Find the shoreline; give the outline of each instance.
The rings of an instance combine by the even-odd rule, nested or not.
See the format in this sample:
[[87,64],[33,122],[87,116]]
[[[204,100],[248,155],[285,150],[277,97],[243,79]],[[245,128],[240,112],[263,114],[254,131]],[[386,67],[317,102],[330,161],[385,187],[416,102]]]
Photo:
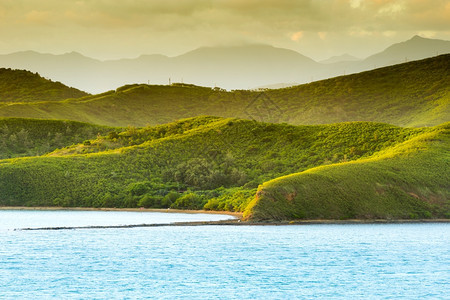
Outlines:
[[13,231],[43,231],[66,230],[95,229],[116,229],[160,227],[183,226],[181,227],[192,226],[294,226],[305,225],[303,226],[312,225],[359,225],[366,224],[364,225],[387,224],[419,224],[442,223],[450,223],[450,219],[439,219],[429,220],[425,219],[419,220],[341,220],[304,220],[295,222],[291,221],[281,222],[260,222],[242,221],[238,218],[233,220],[211,221],[173,222],[175,223],[137,224],[124,225],[88,226],[55,227],[24,228],[16,229]]
[[241,220],[243,213],[239,212],[221,211],[197,210],[168,209],[160,208],[162,209],[152,208],[104,208],[82,207],[37,207],[15,206],[0,206],[0,211],[5,210],[9,210],[44,211],[108,211],[141,212],[148,212],[171,213],[199,214],[211,214],[230,215],[235,217]]
[[206,226],[210,225],[233,226],[274,226],[297,225],[341,225],[364,224],[415,224],[438,223],[450,223],[450,219],[357,219],[339,220],[317,219],[302,220],[280,221],[243,221],[241,212],[218,211],[194,210],[166,209],[136,208],[96,208],[74,207],[26,207],[2,206],[0,210],[52,211],[114,211],[137,212],[181,213],[192,214],[213,214],[230,215],[236,218],[232,220],[208,221],[179,222],[158,224],[136,224],[113,226],[93,226],[71,227],[34,228],[23,228],[26,230],[53,230],[76,229],[122,228],[150,227],[171,226]]

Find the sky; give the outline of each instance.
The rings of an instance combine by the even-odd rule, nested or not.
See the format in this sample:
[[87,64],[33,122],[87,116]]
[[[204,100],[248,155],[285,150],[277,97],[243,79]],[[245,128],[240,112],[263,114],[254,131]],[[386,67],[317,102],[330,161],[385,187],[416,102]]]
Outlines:
[[138,57],[143,54],[163,54],[169,56],[176,56],[202,46],[227,46],[251,44],[265,44],[294,50],[314,59],[319,60],[346,53],[362,58],[383,50],[392,44],[410,39],[414,35],[431,38],[450,40],[450,0],[239,0],[46,0],[0,0],[0,53],[5,54],[19,51],[32,50],[44,53],[60,54],[75,51],[100,60]]

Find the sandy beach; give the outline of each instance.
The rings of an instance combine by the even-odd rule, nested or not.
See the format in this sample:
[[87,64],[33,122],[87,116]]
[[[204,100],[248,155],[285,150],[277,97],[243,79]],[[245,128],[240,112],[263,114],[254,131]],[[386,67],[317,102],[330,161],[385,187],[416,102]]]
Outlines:
[[[236,220],[211,221],[176,222],[168,224],[142,224],[134,225],[112,226],[95,226],[83,227],[86,228],[90,228],[129,227],[142,227],[165,226],[195,226],[218,225],[257,225],[261,226],[268,225],[310,225],[327,224],[334,225],[365,224],[401,224],[434,223],[450,223],[450,219],[363,219],[333,220],[320,219],[304,220],[278,221],[273,220],[267,221],[242,221],[242,213],[238,212],[220,211],[194,210],[164,209],[134,208],[105,208],[65,207],[17,207],[5,206],[0,208],[0,210],[32,210],[41,211],[46,210],[51,211],[55,210],[76,211],[118,211],[141,212],[179,213],[196,214],[217,214],[230,215],[236,217]],[[70,229],[68,228],[57,228],[60,229]]]
[[213,214],[230,215],[240,219],[242,218],[242,213],[238,212],[222,211],[196,210],[167,209],[145,208],[101,208],[79,207],[35,207],[13,206],[0,206],[0,210],[40,210],[38,211],[46,210],[50,211],[55,210],[78,211],[119,211],[142,212],[149,212],[172,213],[200,214]]

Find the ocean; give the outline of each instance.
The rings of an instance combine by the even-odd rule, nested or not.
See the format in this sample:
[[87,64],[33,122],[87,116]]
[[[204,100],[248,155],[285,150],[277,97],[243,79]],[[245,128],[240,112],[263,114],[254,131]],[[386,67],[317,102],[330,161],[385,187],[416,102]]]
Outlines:
[[0,299],[315,299],[449,299],[450,281],[450,224],[380,224],[256,226],[171,226],[153,227],[24,231],[15,229],[34,227],[145,224],[230,219],[225,215],[189,214],[139,212],[71,211],[12,211],[0,211]]

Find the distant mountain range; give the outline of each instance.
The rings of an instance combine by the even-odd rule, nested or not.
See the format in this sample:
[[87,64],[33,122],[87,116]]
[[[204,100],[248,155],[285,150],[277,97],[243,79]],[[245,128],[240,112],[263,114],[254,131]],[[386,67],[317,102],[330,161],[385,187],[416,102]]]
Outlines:
[[320,63],[329,64],[333,63],[337,63],[351,61],[358,61],[362,60],[347,53],[342,55],[337,56],[333,56],[327,59],[320,61]]
[[125,84],[134,83],[167,84],[171,82],[183,82],[212,87],[216,86],[227,89],[248,89],[264,86],[286,86],[293,82],[300,84],[341,75],[359,72],[412,60],[416,60],[450,52],[450,41],[431,39],[415,36],[410,40],[390,46],[382,52],[373,55],[363,60],[357,60],[347,55],[332,58],[319,63],[295,51],[264,45],[255,45],[231,47],[208,47],[200,48],[176,57],[169,57],[161,55],[143,55],[138,58],[102,61],[86,57],[76,52],[59,55],[45,54],[29,51],[0,55],[0,67],[24,69],[39,73],[45,77],[91,93],[98,93],[114,89]]

